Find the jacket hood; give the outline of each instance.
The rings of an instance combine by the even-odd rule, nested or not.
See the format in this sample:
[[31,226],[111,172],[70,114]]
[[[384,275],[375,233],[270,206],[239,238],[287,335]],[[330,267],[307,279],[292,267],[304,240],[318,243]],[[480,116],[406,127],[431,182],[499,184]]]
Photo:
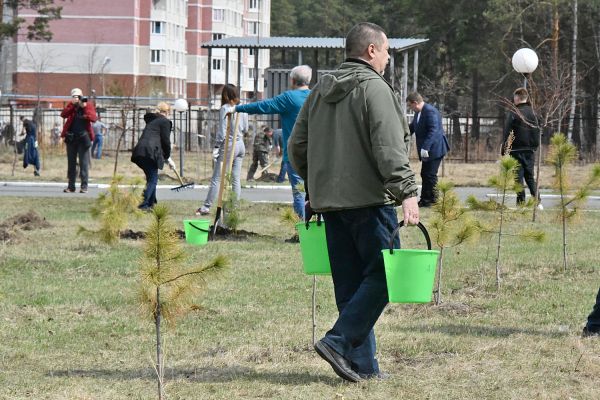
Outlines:
[[143,118],[146,124],[150,123],[152,121],[158,117],[158,114],[153,112],[147,112],[144,116]]
[[349,93],[357,87],[361,83],[367,80],[374,79],[381,79],[381,76],[369,66],[361,62],[347,61],[342,64],[339,69],[331,73],[325,74],[319,79],[319,84],[315,88],[322,97],[325,102],[330,103],[338,103]]

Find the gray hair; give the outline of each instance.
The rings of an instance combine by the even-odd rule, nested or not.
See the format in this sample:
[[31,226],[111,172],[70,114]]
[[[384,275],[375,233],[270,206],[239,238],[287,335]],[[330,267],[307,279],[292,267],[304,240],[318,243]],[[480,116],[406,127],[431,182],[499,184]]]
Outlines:
[[290,78],[295,81],[296,85],[301,86],[307,85],[310,83],[312,75],[312,70],[310,66],[306,65],[301,65],[293,68],[290,73]]
[[383,28],[376,24],[367,22],[361,22],[352,27],[348,33],[346,39],[346,57],[357,57],[363,55],[370,44],[374,44],[379,51],[384,43],[383,35],[385,35]]

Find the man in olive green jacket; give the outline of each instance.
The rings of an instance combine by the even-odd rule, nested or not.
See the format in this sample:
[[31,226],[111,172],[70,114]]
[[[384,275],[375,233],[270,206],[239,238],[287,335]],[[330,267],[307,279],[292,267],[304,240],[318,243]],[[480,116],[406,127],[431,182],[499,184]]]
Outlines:
[[[323,214],[330,261],[339,316],[333,327],[315,346],[317,353],[329,363],[337,374],[344,379],[353,382],[381,376],[375,355],[376,349],[373,327],[388,301],[386,281],[381,251],[391,241],[391,234],[398,222],[394,205],[402,204],[404,222],[409,225],[418,223],[417,189],[414,174],[409,165],[408,148],[410,134],[401,103],[382,75],[389,59],[387,38],[381,27],[370,23],[359,23],[351,29],[346,39],[346,54],[348,58],[336,72],[322,76],[301,109],[288,144],[289,157],[293,167],[307,184],[312,209]],[[395,246],[399,246],[399,240],[394,238]]]

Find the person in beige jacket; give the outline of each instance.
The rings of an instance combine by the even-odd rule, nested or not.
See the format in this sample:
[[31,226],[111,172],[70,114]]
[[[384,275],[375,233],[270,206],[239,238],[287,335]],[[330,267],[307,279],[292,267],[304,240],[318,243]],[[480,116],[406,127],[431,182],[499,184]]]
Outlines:
[[307,219],[313,210],[323,215],[336,300],[339,316],[333,327],[315,346],[317,353],[328,362],[341,378],[353,382],[382,376],[375,356],[376,345],[373,327],[388,302],[387,287],[381,250],[390,242],[392,232],[398,224],[395,205],[402,204],[404,223],[418,224],[419,214],[415,176],[409,165],[408,146],[410,134],[400,101],[382,75],[389,59],[387,38],[381,27],[371,23],[359,23],[352,28],[346,38],[346,60],[337,71],[322,76],[301,109],[288,144],[289,157],[293,167],[305,181],[310,200],[307,206]]

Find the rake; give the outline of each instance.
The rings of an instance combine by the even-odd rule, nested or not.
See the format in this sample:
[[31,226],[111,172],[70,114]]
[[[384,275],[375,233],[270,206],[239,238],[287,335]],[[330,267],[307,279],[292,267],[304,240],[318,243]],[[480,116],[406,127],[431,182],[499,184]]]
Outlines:
[[177,171],[176,168],[171,167],[171,168],[175,173],[181,185],[170,189],[173,191],[177,191],[178,192],[182,190],[191,189],[193,189],[195,184],[194,182],[188,183],[184,183],[180,175]]

